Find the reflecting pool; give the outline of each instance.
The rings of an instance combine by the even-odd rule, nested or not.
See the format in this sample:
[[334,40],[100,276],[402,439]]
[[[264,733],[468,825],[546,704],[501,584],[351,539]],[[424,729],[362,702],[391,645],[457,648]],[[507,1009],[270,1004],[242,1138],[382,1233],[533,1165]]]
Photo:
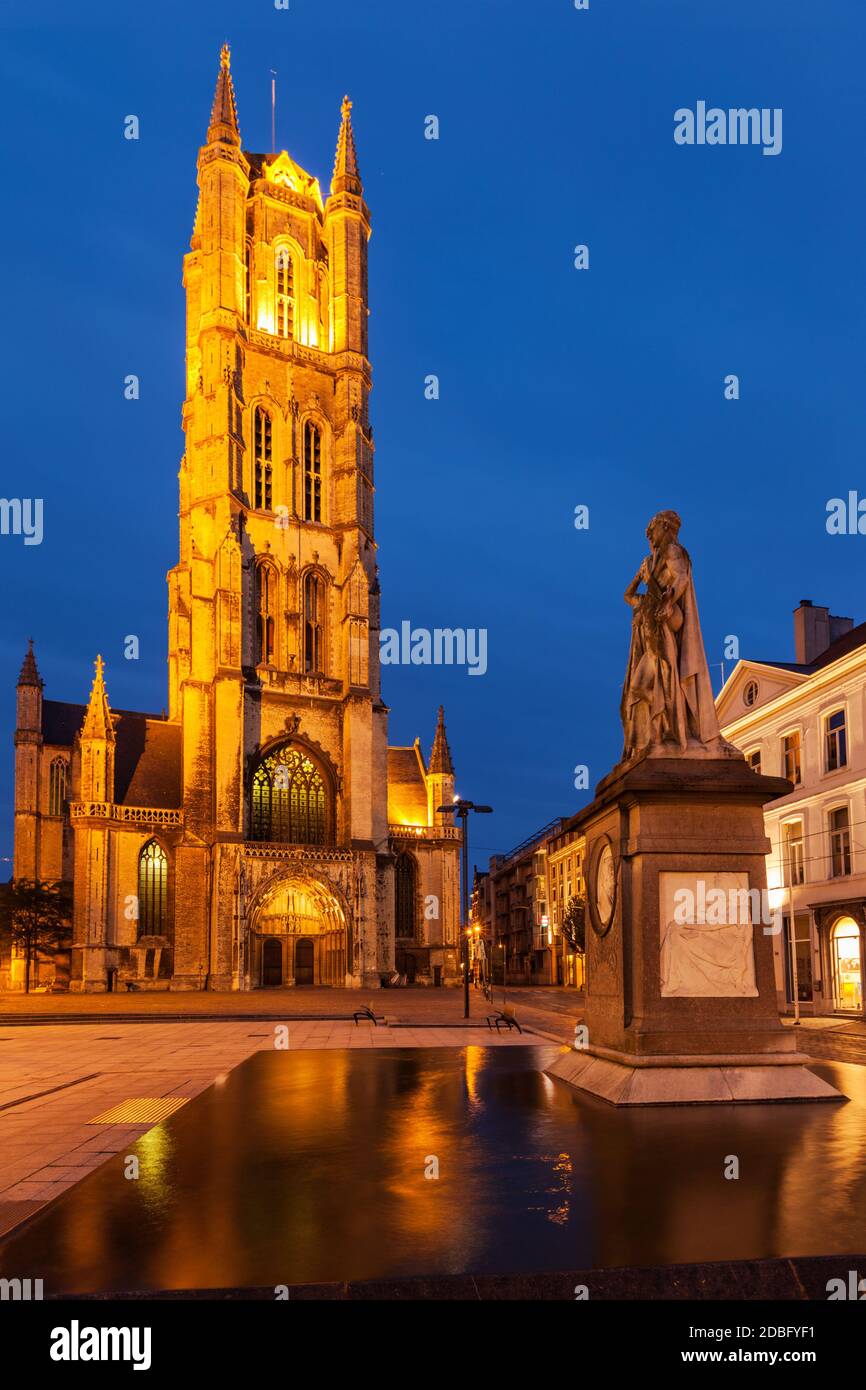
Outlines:
[[[141,1160],[138,1180],[124,1177],[124,1154],[109,1160],[0,1246],[0,1275],[42,1277],[47,1293],[254,1286],[445,1273],[497,1273],[837,1253],[866,1249],[866,1068],[825,1062],[813,1069],[849,1096],[849,1103],[614,1109],[542,1074],[560,1048],[546,1047],[269,1052],[255,1054],[226,1078],[149,1132],[129,1150]],[[739,1159],[739,1179],[726,1178],[730,1155]]]

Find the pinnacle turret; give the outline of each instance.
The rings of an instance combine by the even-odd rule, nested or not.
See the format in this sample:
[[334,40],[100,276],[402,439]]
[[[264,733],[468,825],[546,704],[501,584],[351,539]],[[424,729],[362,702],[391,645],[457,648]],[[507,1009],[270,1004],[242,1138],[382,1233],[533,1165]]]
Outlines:
[[331,189],[332,194],[347,192],[360,196],[362,192],[362,185],[351,120],[352,101],[345,95],[341,107],[341,124],[338,138]]
[[223,44],[220,55],[220,64],[207,138],[208,144],[222,142],[240,147],[241,141],[237,113],[237,108],[230,68],[230,52],[228,44]]
[[95,662],[95,673],[81,734],[82,738],[104,739],[110,743],[114,743],[115,736],[104,679],[104,665],[101,655],[98,655]]
[[454,769],[450,750],[447,739],[444,718],[444,707],[439,705],[437,725],[429,763],[428,772],[449,775],[453,775]]
[[33,638],[28,640],[28,650],[25,656],[17,683],[19,687],[26,686],[33,686],[41,689],[44,684],[38,672],[33,649]]

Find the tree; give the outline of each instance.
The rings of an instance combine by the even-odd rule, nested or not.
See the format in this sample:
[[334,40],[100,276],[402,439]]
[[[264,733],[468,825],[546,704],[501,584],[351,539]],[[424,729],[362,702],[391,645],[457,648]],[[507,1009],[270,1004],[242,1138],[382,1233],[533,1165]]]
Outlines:
[[581,955],[585,953],[585,923],[586,905],[585,898],[572,896],[564,912],[562,923],[562,933],[572,949]]
[[72,894],[70,885],[61,881],[39,883],[19,879],[0,886],[0,932],[6,941],[23,953],[25,961],[25,992],[29,992],[33,964],[42,959],[55,959],[58,953],[70,947],[72,932]]

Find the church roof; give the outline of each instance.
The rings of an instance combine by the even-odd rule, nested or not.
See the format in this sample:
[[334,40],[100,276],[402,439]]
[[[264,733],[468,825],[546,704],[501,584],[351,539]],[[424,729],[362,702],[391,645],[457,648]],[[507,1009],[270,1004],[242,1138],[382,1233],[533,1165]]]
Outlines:
[[417,743],[410,747],[389,747],[387,751],[388,807],[388,820],[390,824],[418,825],[428,826],[428,806],[427,787],[422,757]]
[[[112,710],[111,716],[115,734],[115,802],[119,804],[176,809],[182,805],[182,742],[180,725],[168,722],[161,716],[132,711]],[[87,705],[45,699],[43,706],[42,733],[45,744],[71,748],[85,718]]]

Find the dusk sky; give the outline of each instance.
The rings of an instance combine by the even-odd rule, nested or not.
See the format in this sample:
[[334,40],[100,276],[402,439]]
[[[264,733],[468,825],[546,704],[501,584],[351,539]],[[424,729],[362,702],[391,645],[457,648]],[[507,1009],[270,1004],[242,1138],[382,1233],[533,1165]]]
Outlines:
[[[573,790],[574,765],[588,764],[592,787],[621,755],[619,700],[631,622],[622,594],[646,551],[645,523],[659,508],[677,508],[694,568],[708,660],[718,690],[725,635],[738,635],[742,655],[793,660],[792,612],[802,596],[863,621],[863,537],[826,534],[827,501],[866,488],[864,469],[866,10],[852,0],[739,0],[713,5],[687,0],[593,0],[585,13],[568,0],[439,0],[438,4],[295,0],[282,12],[266,1],[31,6],[5,5],[0,49],[5,159],[5,421],[2,496],[44,499],[43,544],[0,535],[0,577],[7,604],[0,642],[4,718],[0,855],[11,855],[14,686],[31,634],[48,698],[85,701],[99,650],[113,707],[160,712],[166,703],[166,572],[176,561],[184,333],[181,270],[196,207],[195,156],[205,137],[222,42],[229,41],[244,148],[270,149],[270,68],[278,70],[277,144],[329,186],[342,96],[348,91],[373,233],[370,245],[371,356],[383,625],[488,629],[488,673],[432,666],[383,668],[391,744],[432,743],[437,705],[443,702],[460,794],[494,806],[496,815],[473,827],[472,858],[481,863],[592,796]],[[783,150],[773,158],[755,146],[677,146],[673,112],[697,105],[783,109]],[[125,374],[141,376],[141,400],[124,401]],[[123,139],[126,115],[140,117],[141,139]],[[124,660],[124,637],[140,637],[140,660]],[[574,269],[575,244],[589,245],[590,269]],[[589,531],[574,530],[576,505],[590,506]],[[425,400],[424,378],[439,376],[440,400]],[[740,400],[725,400],[724,378],[739,376]],[[440,118],[439,141],[423,138],[428,114]]]

